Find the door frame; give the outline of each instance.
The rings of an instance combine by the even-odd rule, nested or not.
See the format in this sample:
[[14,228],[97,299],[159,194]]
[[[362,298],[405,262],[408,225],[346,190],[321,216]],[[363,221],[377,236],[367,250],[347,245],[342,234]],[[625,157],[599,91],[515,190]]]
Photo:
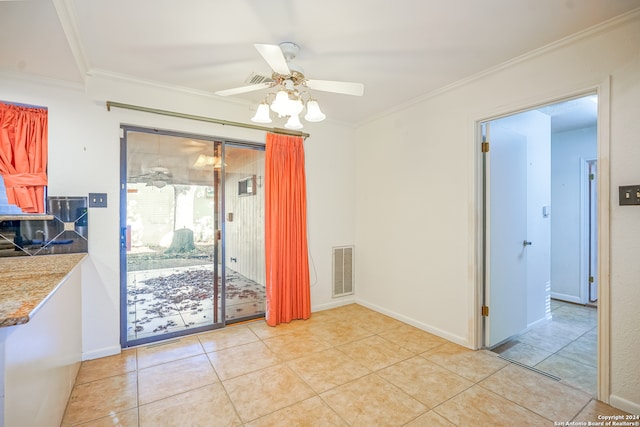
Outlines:
[[597,388],[596,399],[609,403],[610,393],[610,231],[610,92],[611,78],[608,76],[602,81],[589,86],[583,86],[572,91],[558,91],[545,97],[487,112],[482,116],[478,113],[473,120],[472,144],[475,173],[475,217],[474,221],[475,231],[475,278],[474,301],[475,337],[474,348],[484,348],[484,320],[482,307],[485,302],[485,286],[487,282],[486,267],[488,260],[485,238],[486,220],[484,213],[485,194],[484,189],[484,170],[485,156],[480,147],[483,141],[481,124],[504,117],[548,105],[594,94],[598,95],[597,118],[597,158],[598,170],[597,193],[597,246],[598,268],[597,274],[598,290],[598,306],[597,315],[598,319],[597,370]]
[[[211,142],[220,145],[222,153],[222,161],[224,165],[224,150],[225,140],[213,136],[141,126],[120,124],[120,190],[119,199],[120,203],[119,216],[119,287],[120,291],[119,298],[120,314],[119,318],[120,324],[120,348],[126,348],[149,344],[160,341],[181,337],[187,335],[223,328],[225,324],[225,278],[222,274],[220,298],[222,302],[220,312],[221,320],[211,325],[198,327],[182,331],[171,332],[161,335],[138,339],[129,342],[127,335],[128,317],[127,294],[126,243],[128,238],[126,229],[127,211],[127,132],[137,132],[177,137],[187,137]],[[221,242],[224,242],[224,214],[221,218]],[[225,271],[224,258],[222,258],[222,271]],[[221,173],[224,174],[224,166]],[[221,255],[224,256],[224,250]]]
[[[120,192],[119,199],[120,203],[119,216],[119,264],[120,314],[119,318],[120,342],[121,348],[150,344],[156,342],[223,328],[230,324],[253,319],[264,317],[264,314],[252,315],[237,319],[226,320],[226,290],[227,280],[226,273],[227,269],[226,254],[226,229],[227,225],[226,212],[226,147],[265,151],[265,144],[261,143],[184,131],[161,129],[145,126],[120,124]],[[127,286],[127,269],[122,267],[126,264],[126,252],[125,248],[127,236],[126,234],[127,196],[126,180],[127,174],[127,141],[126,132],[141,132],[169,136],[191,138],[219,144],[221,160],[220,175],[219,202],[217,210],[220,215],[218,254],[219,263],[215,263],[214,272],[220,263],[221,275],[219,299],[222,301],[218,315],[220,320],[212,325],[191,328],[187,330],[163,334],[161,340],[155,336],[136,340],[132,342],[127,340],[127,306],[126,302]],[[214,300],[214,310],[218,307]]]

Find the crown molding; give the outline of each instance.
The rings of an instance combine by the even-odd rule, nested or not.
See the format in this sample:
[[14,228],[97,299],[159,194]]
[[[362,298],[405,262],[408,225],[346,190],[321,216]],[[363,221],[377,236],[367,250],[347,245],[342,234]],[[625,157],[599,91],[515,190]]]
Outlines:
[[10,80],[16,80],[52,87],[56,87],[78,91],[84,91],[84,83],[82,82],[57,79],[40,75],[22,72],[18,72],[7,70],[0,70],[0,78],[4,78]]
[[240,104],[246,104],[239,99],[232,99],[224,97],[220,97],[212,92],[187,87],[179,85],[175,85],[158,81],[143,79],[126,74],[113,72],[106,70],[94,68],[87,71],[87,76],[99,78],[111,81],[117,83],[126,83],[171,91],[211,98],[223,99]]

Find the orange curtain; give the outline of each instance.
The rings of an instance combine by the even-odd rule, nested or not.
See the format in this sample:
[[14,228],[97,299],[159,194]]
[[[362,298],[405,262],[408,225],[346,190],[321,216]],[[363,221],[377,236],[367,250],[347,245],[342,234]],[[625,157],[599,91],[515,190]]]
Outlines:
[[31,108],[0,103],[0,173],[4,180],[9,203],[19,206],[26,213],[45,213],[44,190],[47,183],[47,177],[46,173],[48,153],[47,149],[48,129],[47,109]]
[[281,323],[287,323],[294,319],[307,319],[311,316],[310,301],[310,285],[306,225],[306,184],[303,141],[301,137],[269,134],[266,141],[265,170],[265,215],[266,229],[265,233],[266,247],[266,320],[268,325],[275,326]]

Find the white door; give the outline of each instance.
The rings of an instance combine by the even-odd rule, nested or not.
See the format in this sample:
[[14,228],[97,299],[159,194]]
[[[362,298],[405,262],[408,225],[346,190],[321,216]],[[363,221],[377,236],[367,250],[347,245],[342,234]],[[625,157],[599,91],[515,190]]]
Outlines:
[[488,257],[486,274],[487,285],[485,289],[489,313],[485,323],[485,346],[492,347],[525,329],[527,325],[527,250],[528,246],[527,235],[527,156],[526,137],[515,132],[493,125],[490,130],[490,150],[487,154],[487,220],[488,228],[485,233],[487,240]]

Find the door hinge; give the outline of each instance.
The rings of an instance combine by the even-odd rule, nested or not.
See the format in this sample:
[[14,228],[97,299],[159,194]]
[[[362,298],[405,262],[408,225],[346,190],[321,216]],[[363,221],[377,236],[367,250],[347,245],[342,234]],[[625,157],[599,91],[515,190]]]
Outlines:
[[593,283],[594,282],[594,278],[593,276],[589,276],[589,283]]
[[489,152],[489,142],[482,142],[481,145],[481,151],[484,153]]
[[594,180],[595,178],[595,174],[590,174],[589,177],[590,180]]
[[485,317],[489,316],[489,307],[485,305],[483,305],[482,308],[482,316]]

